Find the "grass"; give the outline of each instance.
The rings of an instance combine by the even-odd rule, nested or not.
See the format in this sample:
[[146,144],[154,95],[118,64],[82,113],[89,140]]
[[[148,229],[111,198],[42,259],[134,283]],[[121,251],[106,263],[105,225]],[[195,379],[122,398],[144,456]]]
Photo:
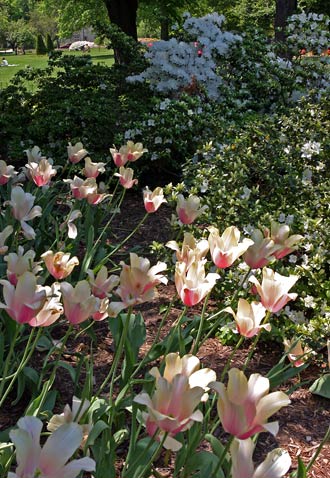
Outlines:
[[[48,55],[37,55],[33,52],[28,52],[24,55],[6,54],[0,53],[0,60],[4,57],[7,59],[8,63],[15,66],[4,67],[0,67],[0,89],[6,87],[15,74],[22,69],[26,68],[28,66],[34,68],[46,68],[48,61]],[[90,52],[91,57],[94,64],[101,64],[111,66],[114,62],[114,60],[112,52],[105,48],[93,48]],[[84,53],[80,51],[75,51],[63,50],[63,54],[79,56],[83,55]]]

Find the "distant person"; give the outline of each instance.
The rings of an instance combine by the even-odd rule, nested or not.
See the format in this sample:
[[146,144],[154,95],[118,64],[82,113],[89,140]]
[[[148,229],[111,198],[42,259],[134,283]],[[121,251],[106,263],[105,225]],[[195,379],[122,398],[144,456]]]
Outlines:
[[3,57],[2,59],[1,66],[9,66],[9,64],[7,60],[5,60],[7,59]]

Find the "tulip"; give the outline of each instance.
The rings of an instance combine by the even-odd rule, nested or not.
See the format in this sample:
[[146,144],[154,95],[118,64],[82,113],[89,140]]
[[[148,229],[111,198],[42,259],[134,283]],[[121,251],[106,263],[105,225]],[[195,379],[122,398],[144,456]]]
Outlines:
[[7,263],[7,276],[11,284],[16,286],[19,276],[23,275],[27,271],[31,271],[35,274],[43,269],[38,265],[34,263],[35,251],[31,250],[27,251],[24,255],[24,249],[21,245],[18,248],[18,254],[12,252],[3,258]]
[[44,261],[48,271],[54,278],[60,280],[65,278],[70,275],[75,266],[79,265],[79,259],[75,256],[70,259],[70,253],[58,252],[54,254],[50,249],[41,255],[41,256]]
[[275,313],[282,309],[290,300],[295,300],[297,296],[296,292],[288,294],[289,289],[295,284],[298,279],[298,276],[288,276],[290,277],[283,276],[265,267],[263,270],[263,279],[261,285],[254,275],[248,279],[254,284],[263,305],[268,311]]
[[303,348],[300,340],[294,340],[284,339],[283,344],[284,342],[285,353],[287,353],[288,359],[292,362],[295,367],[299,367],[303,365],[312,351],[311,349],[307,347]]
[[90,287],[87,281],[83,280],[78,282],[75,287],[66,282],[61,282],[61,290],[63,298],[64,313],[68,321],[72,324],[78,324],[86,320],[99,310],[100,300],[92,295]]
[[18,428],[10,432],[9,435],[16,448],[16,453],[17,467],[15,473],[9,471],[8,478],[32,478],[36,477],[45,478],[76,478],[82,470],[87,471],[95,471],[95,461],[88,457],[82,458],[66,463],[78,448],[82,440],[83,434],[80,426],[74,422],[65,424],[61,426],[52,434],[48,437],[42,449],[40,445],[40,436],[42,428],[42,424],[41,420],[33,416],[27,416],[20,419],[17,424]]
[[109,312],[108,314],[109,306],[109,300],[106,296],[106,298],[100,299],[99,304],[98,310],[92,314],[92,319],[95,321],[101,321],[109,317]]
[[0,308],[5,310],[12,319],[19,323],[30,323],[37,315],[44,305],[46,300],[46,293],[44,289],[37,285],[36,278],[32,272],[24,272],[18,279],[16,287],[6,280],[0,280],[0,282],[3,286],[3,291],[4,303],[0,303]]
[[121,298],[122,302],[112,302],[110,303],[108,312],[110,317],[116,317],[120,311],[128,307],[148,301],[153,300],[155,293],[155,286],[161,283],[167,284],[167,279],[163,274],[158,274],[167,269],[166,263],[159,262],[154,266],[150,268],[150,261],[146,258],[139,257],[134,253],[130,253],[130,265],[120,262],[122,269],[120,276],[120,287],[114,292]]
[[224,232],[220,238],[219,233],[217,228],[211,226],[209,229],[210,233],[208,241],[209,241],[211,256],[214,263],[218,268],[226,268],[231,266],[235,260],[243,254],[253,243],[252,239],[244,238],[242,242],[239,242],[240,236],[239,230],[233,226],[228,227]]
[[[271,224],[271,228],[270,237],[276,245],[280,246],[278,250],[273,254],[277,259],[281,259],[292,252],[298,248],[298,244],[304,237],[300,235],[295,235],[289,236],[290,232],[289,226],[285,224],[281,224],[274,221]],[[267,229],[265,233],[269,235],[269,231]]]
[[259,229],[255,229],[251,235],[251,239],[255,242],[247,249],[243,256],[245,263],[252,269],[262,268],[275,258],[275,252],[279,250],[281,246],[275,244],[275,243],[272,239],[268,237],[264,237],[262,233]]
[[34,146],[32,149],[24,150],[25,154],[26,153],[28,160],[29,164],[31,162],[39,163],[40,161],[43,157],[40,149],[38,146]]
[[1,255],[5,254],[8,250],[8,246],[5,245],[5,243],[8,238],[13,232],[13,227],[11,226],[6,226],[2,232],[0,234],[0,255]]
[[212,289],[217,281],[220,277],[217,273],[208,273],[205,277],[205,272],[204,261],[194,261],[188,269],[187,264],[177,261],[175,271],[175,283],[177,291],[181,299],[186,306],[193,306],[200,302]]
[[58,320],[63,313],[63,307],[60,301],[61,296],[59,283],[53,283],[51,287],[46,286],[42,289],[46,292],[46,300],[41,310],[37,314],[36,316],[29,321],[29,325],[33,327],[41,326],[44,327],[48,326],[52,324],[57,320]]
[[178,262],[182,262],[186,263],[188,269],[193,262],[203,260],[207,253],[209,249],[209,244],[207,240],[203,239],[197,242],[191,233],[184,233],[184,239],[182,244],[181,251],[178,244],[174,241],[170,241],[165,245],[176,252],[176,258]]
[[145,208],[148,213],[152,213],[158,210],[158,209],[162,203],[167,202],[165,198],[164,199],[163,189],[160,187],[155,188],[154,191],[149,190],[149,189],[150,188],[146,187],[143,192],[143,196],[144,204]]
[[15,170],[14,167],[15,166],[7,165],[5,161],[1,160],[0,161],[0,185],[5,185],[11,178],[16,177],[14,176],[18,174]]
[[86,157],[85,160],[85,167],[83,170],[83,174],[88,178],[95,178],[101,173],[105,172],[105,163],[100,162],[98,163],[94,163],[92,162],[90,157]]
[[182,223],[187,225],[193,223],[197,217],[201,215],[208,207],[206,206],[200,207],[200,197],[192,195],[185,199],[183,195],[179,194],[177,197],[177,204],[176,211],[178,215],[179,219]]
[[92,270],[86,270],[89,277],[89,281],[93,295],[101,299],[108,297],[115,286],[116,287],[119,283],[119,277],[115,275],[108,276],[107,268],[103,265],[98,272],[96,276]]
[[237,331],[239,334],[245,337],[250,338],[258,334],[261,329],[263,328],[268,331],[272,330],[271,329],[271,325],[267,324],[261,325],[262,320],[265,316],[266,311],[264,307],[261,303],[254,302],[250,303],[244,299],[240,298],[238,304],[237,313],[235,313],[231,307],[228,307],[223,310],[232,314],[236,323]]
[[266,458],[255,470],[252,458],[254,450],[254,444],[251,438],[244,440],[234,439],[230,447],[230,452],[232,461],[231,474],[231,478],[282,478],[288,471],[291,465],[291,458],[287,452],[279,448],[275,449],[268,453]]
[[164,442],[164,448],[176,451],[180,449],[182,445],[173,436],[188,429],[192,426],[195,421],[200,422],[204,419],[201,411],[195,410],[204,394],[204,389],[201,387],[196,387],[190,388],[188,377],[182,374],[176,374],[170,383],[164,377],[159,377],[156,382],[155,391],[152,398],[146,393],[142,393],[134,398],[134,402],[147,406],[149,412],[143,415],[146,425],[146,431],[150,436],[154,436],[157,431],[156,440],[160,441],[166,432],[168,435]]
[[42,158],[39,163],[33,162],[29,162],[26,166],[29,171],[31,177],[35,184],[39,187],[47,185],[50,181],[53,176],[58,172],[53,168],[51,164],[46,158]]
[[69,142],[67,149],[69,161],[74,164],[75,164],[81,161],[88,153],[83,147],[83,144],[80,142],[76,143],[74,146]]
[[135,145],[133,141],[127,141],[126,145],[120,147],[119,151],[115,148],[110,148],[110,152],[113,158],[114,162],[117,167],[121,167],[125,165],[129,161],[133,162],[140,158],[143,154],[143,153],[149,151],[143,147],[142,143],[136,143]]
[[97,193],[97,184],[95,178],[87,178],[85,181],[77,176],[75,176],[73,180],[65,179],[64,182],[70,183],[70,187],[73,197],[79,200],[86,199],[88,195]]
[[120,184],[126,189],[130,189],[131,188],[136,184],[138,183],[138,180],[136,179],[133,180],[133,177],[134,173],[133,169],[129,168],[120,167],[119,172],[120,173],[115,173],[114,176],[118,176]]
[[[216,380],[216,373],[212,370],[208,368],[200,369],[200,361],[196,356],[189,354],[185,355],[181,358],[178,353],[168,353],[165,358],[165,367],[163,375],[167,382],[171,384],[176,375],[181,374],[188,378],[190,388],[198,387],[202,387],[205,392],[209,391],[208,384]],[[149,373],[158,380],[161,376],[158,367],[153,367]],[[201,401],[206,401],[208,397],[208,393],[205,393],[201,399]]]
[[[74,396],[73,395],[72,404],[72,409],[68,404],[64,406],[64,410],[62,414],[56,414],[52,416],[47,426],[47,431],[53,432],[61,426],[65,424],[75,423],[79,424],[79,422],[82,418],[90,406],[90,402],[86,399],[82,401],[82,400]],[[89,423],[80,425],[82,431],[83,437],[82,441],[80,446],[83,447],[93,426]]]
[[60,225],[60,230],[63,230],[67,225],[68,229],[68,236],[70,239],[74,239],[77,237],[77,233],[78,233],[76,225],[74,223],[75,219],[76,220],[83,215],[82,214],[80,210],[74,210],[69,213],[69,214],[66,220],[61,224]]
[[267,423],[268,418],[284,406],[288,405],[290,401],[287,395],[282,392],[274,392],[269,394],[269,380],[259,374],[252,374],[248,381],[242,371],[234,368],[228,372],[229,377],[227,389],[223,383],[215,382],[209,385],[218,393],[218,413],[225,431],[243,440],[250,437],[255,434],[266,430],[275,436],[279,430],[278,422]]
[[7,203],[12,206],[12,213],[15,218],[20,222],[24,234],[26,238],[30,240],[35,238],[35,232],[32,227],[27,224],[26,221],[30,221],[35,217],[42,215],[42,210],[40,206],[33,206],[36,197],[29,193],[25,193],[23,189],[19,185],[12,188],[11,196],[11,200]]

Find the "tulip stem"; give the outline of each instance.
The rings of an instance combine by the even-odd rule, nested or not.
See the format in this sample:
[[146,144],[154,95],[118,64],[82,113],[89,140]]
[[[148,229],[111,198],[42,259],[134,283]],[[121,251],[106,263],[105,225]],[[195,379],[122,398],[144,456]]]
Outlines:
[[330,427],[329,425],[328,429],[319,445],[316,451],[306,467],[306,473],[308,473],[311,468],[319,455],[325,443],[329,440],[330,436]]
[[206,308],[208,303],[208,300],[210,296],[210,293],[208,293],[204,301],[201,315],[197,334],[196,339],[192,348],[191,354],[194,355],[196,354],[199,348],[199,345],[204,326]]
[[149,350],[144,357],[132,374],[131,377],[132,379],[138,373],[145,364],[151,361],[152,360],[148,360],[148,356],[151,352],[157,343],[158,343],[161,331],[164,324],[167,319],[172,307],[174,300],[173,298],[168,306],[166,313],[163,316],[155,337],[151,346]]
[[227,360],[227,362],[222,373],[220,378],[220,382],[222,382],[230,366],[234,355],[239,348],[243,342],[245,338],[244,336],[241,336],[233,349],[230,354]]
[[[19,324],[15,324],[16,327],[14,335],[11,341],[10,346],[5,362],[3,371],[3,375],[1,379],[0,388],[0,397],[2,397],[3,390],[6,382],[7,380],[7,376],[10,364],[10,361],[15,347],[16,341],[17,338],[21,329],[20,325]],[[1,400],[0,405],[3,401]],[[16,373],[14,375],[16,378]],[[30,337],[32,332],[31,330]]]
[[[3,387],[6,382],[5,377],[7,372],[4,369],[4,377],[1,382],[0,389],[0,396],[1,398],[0,403],[0,407],[2,406],[5,400],[12,388],[15,382],[18,375],[28,362],[30,359],[34,351],[38,341],[43,330],[40,327],[37,334],[31,347],[30,345],[34,335],[34,327],[30,333],[29,338],[25,347],[24,353],[19,365],[16,371],[13,375],[11,381],[7,387],[2,397]],[[18,334],[16,332],[15,340],[12,341],[11,348],[15,346],[16,339]],[[8,355],[9,356],[13,353],[9,351],[6,361],[7,364]],[[18,331],[20,330],[20,327],[17,327]]]
[[110,390],[109,395],[109,399],[112,403],[112,398],[113,388],[115,380],[115,376],[118,364],[122,354],[123,349],[126,339],[129,327],[130,319],[132,312],[132,307],[129,307],[128,312],[126,316],[122,333],[117,347],[116,348],[115,355],[109,372],[101,385],[97,391],[96,396],[99,396],[111,377]]
[[232,442],[234,438],[233,434],[228,440],[219,459],[219,461],[212,475],[212,477],[217,478],[217,474],[224,460],[225,459]]
[[[259,340],[261,335],[261,331],[256,335],[251,348],[247,357],[242,368],[242,369],[244,373],[254,353]],[[263,322],[263,324],[267,323],[269,321],[270,313],[268,310],[267,313]]]
[[181,326],[181,321],[185,315],[187,311],[188,307],[186,306],[185,306],[177,320],[170,338],[166,347],[165,354],[164,352],[165,357],[169,352],[173,342],[175,336],[177,332],[179,326]]

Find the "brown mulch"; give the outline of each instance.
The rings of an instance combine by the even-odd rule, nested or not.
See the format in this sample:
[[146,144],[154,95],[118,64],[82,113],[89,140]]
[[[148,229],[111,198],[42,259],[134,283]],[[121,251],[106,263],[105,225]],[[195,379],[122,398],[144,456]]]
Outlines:
[[[292,471],[296,469],[299,456],[304,463],[308,463],[315,453],[330,424],[330,400],[311,394],[307,388],[319,375],[321,370],[317,365],[312,365],[303,371],[300,378],[302,382],[309,381],[306,385],[300,386],[290,395],[291,403],[274,416],[274,420],[279,420],[280,428],[278,435],[274,437],[267,433],[260,434],[255,456],[256,462],[261,461],[272,448],[282,447],[288,451],[292,459]],[[122,253],[129,251],[132,246],[141,245],[138,255],[149,256],[148,245],[153,241],[165,243],[172,238],[169,220],[171,213],[169,206],[164,205],[154,214],[150,214],[141,228],[120,252],[117,260],[123,260]],[[147,339],[141,350],[141,355],[146,353],[152,342],[162,318],[160,308],[170,302],[175,295],[175,286],[171,283],[167,286],[159,285],[157,298],[153,302],[140,306],[147,327]],[[93,356],[96,387],[101,384],[111,366],[113,355],[112,337],[105,322],[96,323],[94,329],[98,338],[98,344]],[[112,231],[117,240],[126,237],[145,214],[141,195],[130,193],[125,199],[120,216],[114,223]],[[222,345],[217,338],[207,340],[199,350],[198,355],[203,365],[215,370],[219,378],[232,349],[230,346]],[[259,343],[247,373],[257,372],[266,374],[281,357],[282,351],[280,345],[269,343]],[[315,478],[330,478],[330,442],[324,446],[308,476]],[[61,411],[66,403],[71,401],[72,393],[72,382],[66,371],[61,369],[61,377],[56,380],[55,386],[60,392],[58,407],[57,411]],[[24,409],[24,401],[12,408],[8,400],[8,406],[0,412],[0,430],[14,424]],[[90,354],[90,338],[81,335],[76,342],[68,345],[69,351]],[[163,335],[167,333],[182,310],[179,302],[175,302],[164,328]],[[248,348],[246,347],[237,352],[231,365],[241,367],[248,353]],[[171,477],[171,463],[165,469],[160,459],[158,470],[166,476]],[[287,390],[297,383],[297,378],[281,386],[281,390]],[[65,355],[65,360],[74,365],[73,355]],[[155,263],[155,259],[151,256],[151,264]],[[222,434],[220,429],[215,433]]]

